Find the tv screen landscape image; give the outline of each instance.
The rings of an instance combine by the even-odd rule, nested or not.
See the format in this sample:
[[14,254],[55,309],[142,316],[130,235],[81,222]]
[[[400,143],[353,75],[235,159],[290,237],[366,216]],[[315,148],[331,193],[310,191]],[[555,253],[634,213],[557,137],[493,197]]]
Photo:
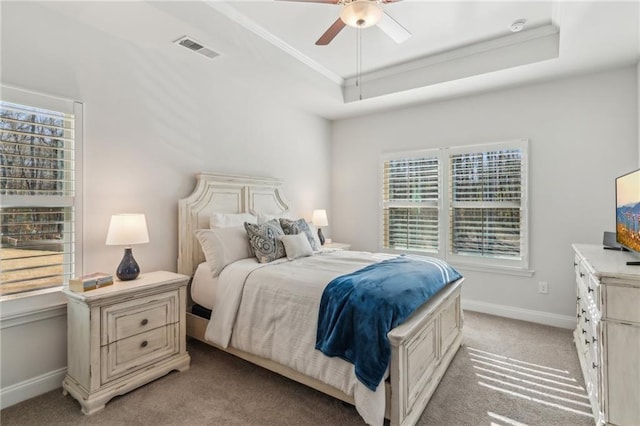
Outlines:
[[616,238],[618,243],[631,250],[636,252],[640,252],[640,169],[616,178]]

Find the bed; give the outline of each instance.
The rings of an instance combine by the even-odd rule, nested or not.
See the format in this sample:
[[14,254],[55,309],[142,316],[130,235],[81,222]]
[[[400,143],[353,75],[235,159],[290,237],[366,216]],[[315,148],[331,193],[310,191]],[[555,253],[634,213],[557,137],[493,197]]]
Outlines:
[[[228,345],[211,339],[212,329],[221,328],[215,320],[222,317],[227,302],[218,300],[212,321],[187,309],[187,335],[222,350],[351,404],[355,405],[365,421],[372,424],[383,423],[363,414],[373,406],[373,411],[382,409],[391,425],[410,425],[416,423],[461,344],[463,321],[460,300],[462,278],[447,285],[413,313],[405,322],[393,329],[387,334],[391,347],[391,356],[386,377],[375,391],[364,392],[359,389],[358,381],[342,386],[313,371],[306,371],[295,363],[284,360],[278,354],[262,353],[242,343],[242,337],[235,338],[232,332],[227,333]],[[242,275],[247,283],[251,281],[256,288],[260,288],[262,272],[254,272],[256,261],[238,261],[222,270],[219,280],[210,278],[210,273],[202,265],[207,263],[195,231],[209,228],[210,218],[214,213],[246,213],[279,216],[287,215],[290,206],[282,190],[283,182],[277,179],[222,175],[214,173],[198,173],[193,193],[179,201],[179,241],[178,272],[196,278],[209,275],[209,285],[191,288],[195,298],[212,300],[217,297],[215,293],[225,293],[231,276]],[[379,256],[382,260],[386,255],[355,252],[331,253],[327,251],[319,255],[299,260],[298,271],[312,267],[311,263],[325,264],[333,256],[348,269],[352,269],[361,262],[368,262],[368,256]],[[345,371],[354,367],[338,357],[327,357],[316,352],[304,355],[321,364],[318,371]],[[253,314],[248,306],[262,306],[254,301],[252,305],[248,302],[238,307],[238,317],[243,319]],[[278,268],[290,268],[284,275],[296,275],[296,262],[283,262]],[[291,346],[302,345],[308,352],[307,342],[295,343]],[[287,348],[296,353],[297,348]],[[294,286],[296,292],[302,286]]]

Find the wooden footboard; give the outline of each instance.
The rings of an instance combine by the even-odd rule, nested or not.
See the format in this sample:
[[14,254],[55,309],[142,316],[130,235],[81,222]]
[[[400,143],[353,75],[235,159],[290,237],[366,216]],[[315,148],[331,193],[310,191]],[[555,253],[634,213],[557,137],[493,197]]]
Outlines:
[[[392,355],[390,369],[390,380],[387,384],[386,395],[387,399],[385,417],[390,420],[391,425],[414,425],[418,420],[462,342],[462,333],[463,319],[460,305],[461,279],[449,285],[413,314],[405,323],[391,331],[388,335],[392,346]],[[238,357],[284,376],[348,403],[354,404],[354,398],[333,387],[273,361],[231,347],[222,348],[204,339],[205,331],[209,320],[187,313],[187,335]]]
[[460,303],[462,279],[449,285],[413,314],[409,320],[394,329],[388,334],[392,347],[392,356],[390,368],[391,390],[391,400],[390,421],[391,425],[415,425],[460,346],[462,342],[463,317]]

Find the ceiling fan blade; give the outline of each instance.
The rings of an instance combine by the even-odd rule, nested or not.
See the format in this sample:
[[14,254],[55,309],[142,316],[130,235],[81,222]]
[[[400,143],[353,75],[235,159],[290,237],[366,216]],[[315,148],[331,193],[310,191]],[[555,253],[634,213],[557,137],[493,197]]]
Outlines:
[[384,11],[381,21],[377,24],[380,29],[384,32],[397,43],[401,43],[405,41],[411,37],[411,33],[388,14]]
[[321,46],[328,45],[335,37],[346,25],[342,20],[343,19],[338,18],[321,37],[317,40],[315,44]]

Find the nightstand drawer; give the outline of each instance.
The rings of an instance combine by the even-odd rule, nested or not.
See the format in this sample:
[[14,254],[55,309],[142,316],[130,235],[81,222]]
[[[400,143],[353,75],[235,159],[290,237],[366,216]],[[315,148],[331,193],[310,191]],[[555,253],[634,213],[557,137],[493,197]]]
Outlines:
[[141,298],[109,306],[102,308],[102,320],[103,328],[101,342],[102,346],[160,327],[178,322],[179,312],[179,294],[174,291]]
[[178,324],[172,324],[126,338],[102,347],[102,359],[101,378],[103,384],[178,352],[179,348],[176,337],[179,330]]

